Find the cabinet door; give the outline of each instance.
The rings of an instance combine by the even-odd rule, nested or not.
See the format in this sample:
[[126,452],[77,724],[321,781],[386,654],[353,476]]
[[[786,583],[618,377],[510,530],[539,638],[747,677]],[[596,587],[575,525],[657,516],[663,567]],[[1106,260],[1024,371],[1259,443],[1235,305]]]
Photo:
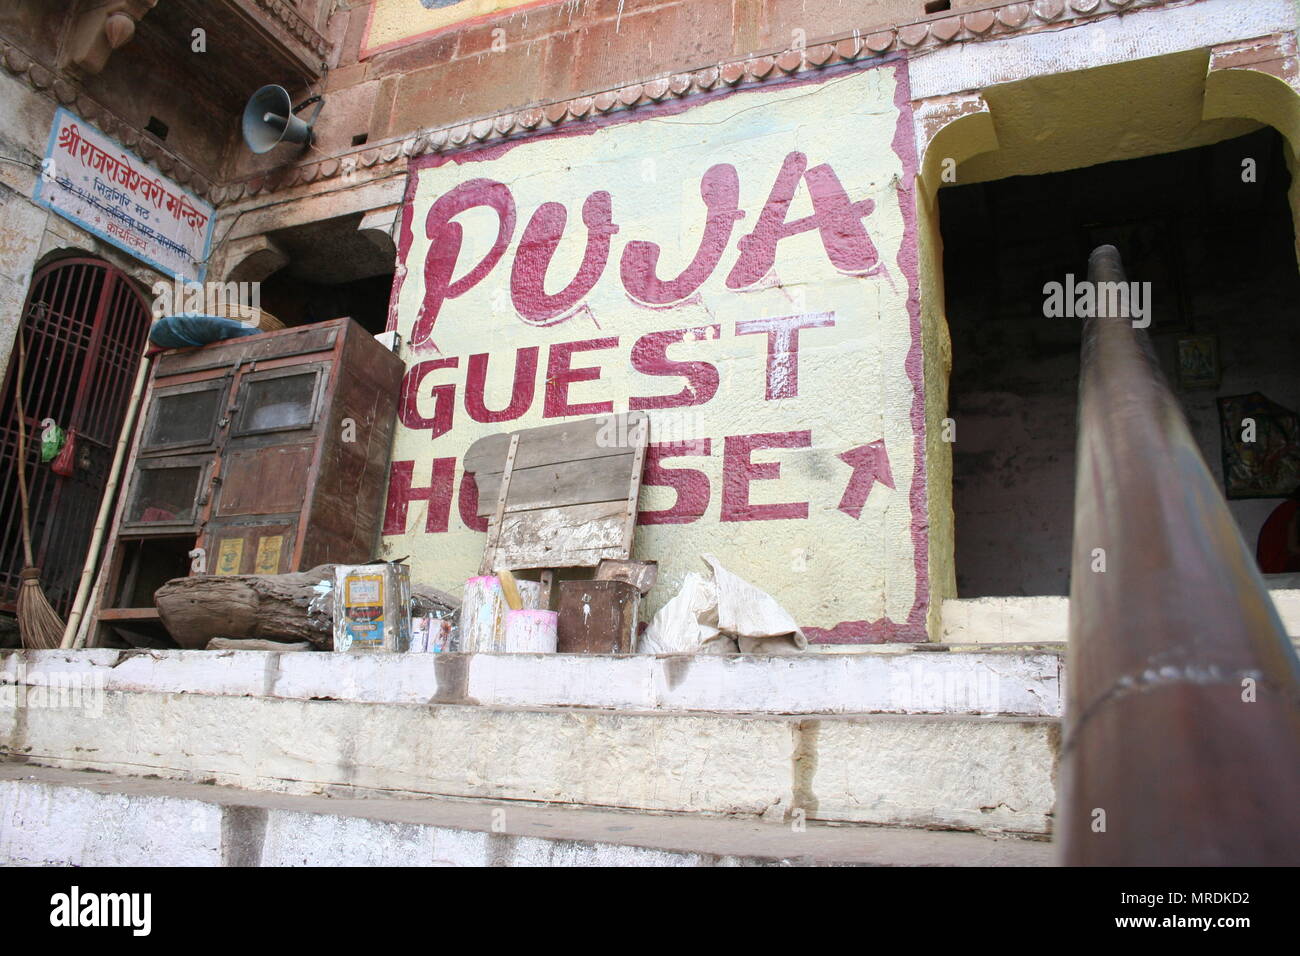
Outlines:
[[224,405],[230,378],[224,377],[182,385],[156,388],[152,394],[140,443],[139,453],[144,455],[211,448],[215,443],[219,420],[224,412]]
[[183,529],[196,529],[208,493],[209,477],[213,460],[210,455],[183,455],[138,460],[133,474],[121,525],[132,533],[165,532],[175,533]]
[[273,433],[307,430],[316,428],[329,363],[310,363],[245,374],[241,379],[231,431],[232,440]]
[[219,517],[297,513],[302,509],[315,449],[315,443],[291,444],[227,449],[222,459],[222,472],[214,515]]

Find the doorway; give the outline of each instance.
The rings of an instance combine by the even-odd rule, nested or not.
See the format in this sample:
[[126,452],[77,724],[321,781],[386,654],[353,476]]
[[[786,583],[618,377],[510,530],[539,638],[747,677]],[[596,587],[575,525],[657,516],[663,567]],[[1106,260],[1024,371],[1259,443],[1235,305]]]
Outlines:
[[[1268,128],[1206,146],[1065,171],[947,187],[939,192],[947,315],[953,345],[948,414],[956,421],[953,467],[957,594],[963,597],[1069,594],[1081,320],[1045,316],[1045,283],[1084,279],[1089,250],[1107,241],[1119,247],[1130,281],[1152,282],[1150,340],[1211,472],[1224,488],[1220,398],[1256,393],[1291,411],[1300,411],[1300,310],[1294,227],[1287,193],[1291,186],[1281,135]],[[1253,550],[1262,523],[1280,499],[1241,498],[1228,501],[1243,537]],[[1193,346],[1205,360],[1196,377],[1180,373],[1181,357]]]
[[[15,344],[0,400],[0,611],[14,614],[23,555],[18,478],[18,429],[26,429],[27,442],[25,468],[31,505],[32,544],[44,591],[54,609],[65,617],[74,597],[152,317],[146,299],[125,274],[97,258],[63,258],[35,271],[18,332],[25,346],[23,420],[19,420],[16,396],[18,351]],[[60,477],[41,461],[41,422],[48,419],[75,436],[72,476]]]

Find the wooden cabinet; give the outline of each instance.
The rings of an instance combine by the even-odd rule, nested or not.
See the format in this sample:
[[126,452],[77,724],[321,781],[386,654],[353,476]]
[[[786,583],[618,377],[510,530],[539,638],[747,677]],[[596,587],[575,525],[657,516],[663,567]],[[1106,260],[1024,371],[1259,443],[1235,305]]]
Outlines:
[[192,549],[204,549],[207,574],[284,574],[328,562],[357,563],[372,559],[381,525],[386,475],[403,366],[399,358],[348,318],[161,354],[155,361],[110,538],[92,633],[102,640],[109,628],[129,643],[151,643],[165,637],[152,602],[153,591],[167,580],[190,573]]

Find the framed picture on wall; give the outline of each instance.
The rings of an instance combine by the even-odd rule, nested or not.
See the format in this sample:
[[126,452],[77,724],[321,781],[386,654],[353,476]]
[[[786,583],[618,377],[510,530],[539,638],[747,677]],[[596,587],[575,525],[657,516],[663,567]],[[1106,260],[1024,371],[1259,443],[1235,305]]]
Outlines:
[[1217,336],[1209,334],[1180,337],[1177,341],[1177,372],[1178,386],[1183,389],[1210,388],[1217,388],[1221,380],[1221,369],[1218,350]]
[[1083,227],[1085,248],[1083,262],[1097,245],[1113,244],[1119,251],[1128,282],[1151,283],[1141,288],[1150,292],[1150,301],[1143,300],[1144,307],[1149,307],[1151,321],[1146,330],[1153,334],[1189,331],[1190,323],[1184,275],[1184,258],[1178,217],[1154,217],[1111,223],[1091,223]]
[[1258,393],[1218,398],[1221,429],[1222,461],[1226,497],[1230,499],[1284,497],[1300,486],[1300,415]]

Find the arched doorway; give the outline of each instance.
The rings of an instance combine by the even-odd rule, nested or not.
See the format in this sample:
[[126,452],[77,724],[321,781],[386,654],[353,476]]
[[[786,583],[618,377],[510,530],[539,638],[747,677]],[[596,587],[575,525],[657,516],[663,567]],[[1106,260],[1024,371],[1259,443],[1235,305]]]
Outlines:
[[[41,268],[34,274],[19,329],[26,352],[24,370],[24,421],[19,421],[16,397],[18,350],[15,342],[0,401],[0,610],[13,614],[23,559],[17,467],[18,428],[27,428],[26,472],[31,502],[33,547],[44,591],[55,609],[65,616],[74,596],[152,316],[146,300],[127,276],[104,261],[86,258],[65,258]],[[40,461],[40,422],[47,418],[76,433],[76,463],[72,477],[61,477]]]
[[[1285,255],[1300,248],[1293,224],[1300,221],[1300,168],[1295,158],[1300,131],[1296,94],[1284,80],[1252,70],[1220,66],[1212,50],[1199,49],[990,85],[963,97],[926,145],[918,213],[927,351],[926,394],[930,409],[931,593],[955,622],[951,630],[932,615],[932,630],[955,640],[978,640],[976,620],[1005,635],[1008,621],[1033,620],[1033,633],[1064,636],[1071,524],[1075,397],[1061,363],[1077,362],[1077,346],[1064,339],[1065,321],[1044,317],[1041,260],[1054,255],[1049,278],[1082,273],[1091,243],[1114,242],[1144,282],[1176,277],[1191,299],[1181,306],[1178,289],[1166,281],[1154,307],[1152,339],[1212,470],[1220,460],[1217,400],[1222,390],[1254,391],[1236,375],[1279,376],[1295,341],[1274,301],[1268,339],[1247,319],[1251,307],[1231,290],[1214,301],[1220,287],[1255,283],[1247,292],[1285,297],[1297,279],[1281,276]],[[1185,340],[1218,336],[1228,372],[1219,387],[1179,384],[1177,359]],[[1061,400],[1056,417],[1015,404],[1018,392],[1050,385]],[[988,315],[1010,301],[1030,315],[1017,343]],[[1253,514],[1254,501],[1230,504],[1251,546],[1263,515]],[[982,406],[972,405],[970,384],[981,375],[995,384]],[[1246,321],[1251,334],[1218,335],[1220,317]],[[969,550],[985,530],[996,560]],[[1003,517],[1014,508],[1019,525],[994,515],[997,496],[1004,496]],[[1033,350],[1037,360],[1014,366],[1015,351]],[[1018,209],[999,201],[998,189],[1008,190]],[[1067,480],[1049,480],[1042,470],[1048,464]],[[1108,175],[1121,177],[1098,194],[1098,183]],[[1217,246],[1226,258],[1216,263],[1205,251]],[[974,571],[958,587],[961,565]],[[1261,242],[1269,255],[1250,258]],[[1121,202],[1131,208],[1119,216],[1112,207]],[[1293,402],[1279,386],[1267,390]],[[1246,340],[1251,354],[1235,351]]]

